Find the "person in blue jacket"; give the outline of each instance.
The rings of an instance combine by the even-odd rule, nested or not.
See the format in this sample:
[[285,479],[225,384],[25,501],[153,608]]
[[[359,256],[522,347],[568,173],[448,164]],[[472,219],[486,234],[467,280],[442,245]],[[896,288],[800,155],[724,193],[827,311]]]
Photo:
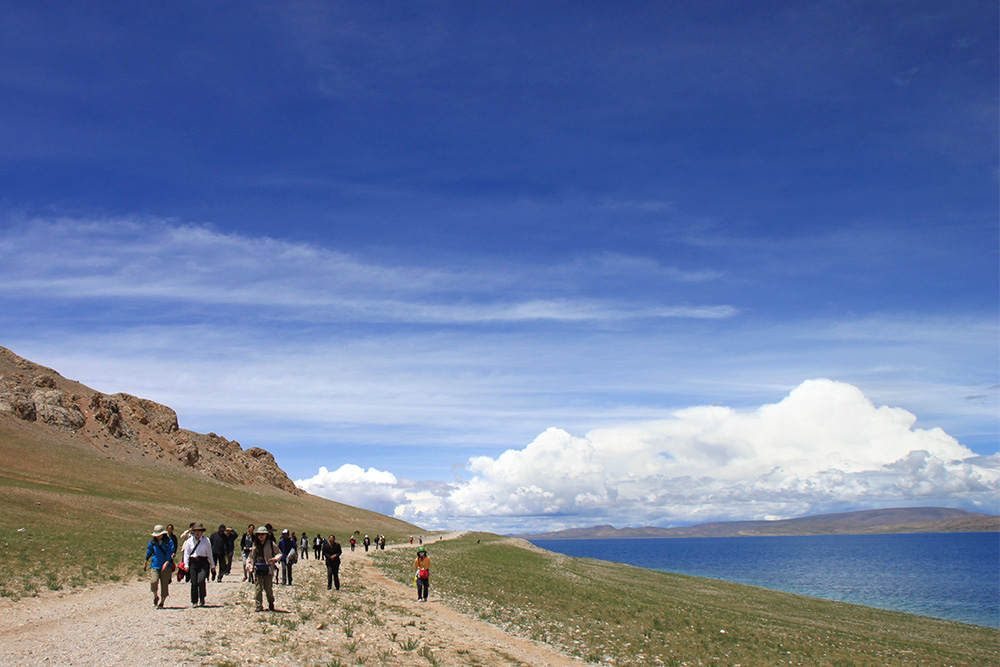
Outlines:
[[169,592],[169,585],[172,575],[174,566],[173,559],[175,552],[175,547],[163,525],[156,525],[151,534],[152,538],[147,545],[146,557],[143,568],[144,573],[148,570],[151,572],[150,579],[151,590],[153,594],[153,603],[156,608],[162,609]]
[[283,529],[281,538],[278,542],[278,548],[281,553],[281,573],[283,585],[292,585],[293,564],[297,561],[297,541],[290,536],[288,529]]

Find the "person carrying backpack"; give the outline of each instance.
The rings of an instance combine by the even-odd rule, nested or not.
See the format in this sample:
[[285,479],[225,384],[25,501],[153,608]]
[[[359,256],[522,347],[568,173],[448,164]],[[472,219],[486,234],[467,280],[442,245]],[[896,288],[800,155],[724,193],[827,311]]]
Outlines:
[[273,576],[275,572],[275,564],[281,560],[282,556],[276,547],[267,528],[262,526],[254,534],[255,541],[250,551],[249,561],[253,570],[255,582],[255,593],[256,611],[263,611],[263,597],[266,593],[270,612],[274,610]]

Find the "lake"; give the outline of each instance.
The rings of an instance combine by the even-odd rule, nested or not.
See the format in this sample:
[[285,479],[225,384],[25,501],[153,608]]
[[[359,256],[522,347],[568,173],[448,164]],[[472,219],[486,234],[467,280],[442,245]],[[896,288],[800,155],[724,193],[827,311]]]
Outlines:
[[537,546],[562,554],[619,562],[650,569],[725,580],[831,600],[906,612],[1000,629],[1000,534],[992,533],[915,534],[603,540],[531,540]]

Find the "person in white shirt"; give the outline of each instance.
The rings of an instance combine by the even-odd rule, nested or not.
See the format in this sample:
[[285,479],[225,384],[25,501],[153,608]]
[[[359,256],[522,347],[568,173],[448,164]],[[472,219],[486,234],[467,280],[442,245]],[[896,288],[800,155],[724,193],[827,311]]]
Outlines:
[[190,575],[192,605],[204,607],[207,589],[207,581],[210,570],[213,578],[216,572],[216,566],[213,555],[210,540],[204,537],[205,528],[201,523],[197,523],[192,527],[190,537],[185,541],[183,549],[183,561]]

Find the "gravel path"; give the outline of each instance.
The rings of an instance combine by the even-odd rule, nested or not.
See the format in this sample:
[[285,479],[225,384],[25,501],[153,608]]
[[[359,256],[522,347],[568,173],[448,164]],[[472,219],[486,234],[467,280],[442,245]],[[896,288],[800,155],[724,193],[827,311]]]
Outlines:
[[502,630],[450,609],[432,593],[428,603],[416,603],[414,591],[383,576],[363,551],[346,551],[341,571],[342,591],[326,591],[323,563],[305,559],[295,566],[295,586],[275,586],[278,612],[254,612],[253,587],[232,576],[220,583],[209,583],[206,608],[190,607],[188,585],[173,583],[164,610],[154,609],[148,584],[143,581],[96,586],[87,590],[47,594],[40,597],[0,601],[0,665],[18,666],[55,665],[109,667],[163,664],[217,666],[267,665],[317,667],[360,665],[443,665],[580,667],[583,663],[542,644],[508,634]]

